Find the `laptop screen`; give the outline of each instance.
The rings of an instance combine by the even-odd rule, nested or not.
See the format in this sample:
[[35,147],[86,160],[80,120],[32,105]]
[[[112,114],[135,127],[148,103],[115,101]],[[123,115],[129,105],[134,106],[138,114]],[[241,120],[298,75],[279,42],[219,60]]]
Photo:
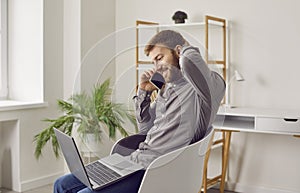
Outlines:
[[92,186],[87,176],[83,163],[76,145],[74,139],[71,137],[60,131],[56,129],[54,129],[57,138],[66,161],[70,171],[72,172],[72,174],[88,187],[92,188]]

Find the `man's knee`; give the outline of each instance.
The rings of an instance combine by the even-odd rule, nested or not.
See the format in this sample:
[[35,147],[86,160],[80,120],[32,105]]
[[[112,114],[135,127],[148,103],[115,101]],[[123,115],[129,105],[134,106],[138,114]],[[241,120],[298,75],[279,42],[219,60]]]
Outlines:
[[70,174],[59,177],[54,183],[53,192],[56,193],[69,193],[76,192],[86,187],[74,176],[75,175]]
[[56,179],[56,181],[54,183],[53,192],[56,193],[62,193],[64,188],[63,187],[64,183],[63,185],[64,177],[63,179],[64,176],[59,177],[61,178]]

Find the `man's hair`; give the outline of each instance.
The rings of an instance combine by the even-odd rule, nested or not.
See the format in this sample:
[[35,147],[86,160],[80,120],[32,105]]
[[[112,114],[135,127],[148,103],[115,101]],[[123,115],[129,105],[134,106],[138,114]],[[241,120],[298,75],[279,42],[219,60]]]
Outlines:
[[180,33],[177,32],[172,30],[164,30],[162,31],[161,31],[151,38],[151,39],[146,46],[144,50],[144,51],[147,56],[149,56],[149,54],[154,47],[159,44],[165,46],[170,49],[173,50],[174,50],[177,45],[184,45],[185,41],[185,40]]

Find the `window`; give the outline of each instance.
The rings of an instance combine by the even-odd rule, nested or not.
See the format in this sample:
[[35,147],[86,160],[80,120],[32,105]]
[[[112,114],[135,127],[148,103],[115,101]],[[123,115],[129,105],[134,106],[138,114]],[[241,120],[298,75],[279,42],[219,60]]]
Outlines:
[[0,29],[0,99],[6,99],[7,97],[8,92],[7,79],[8,78],[7,75],[8,71],[7,70],[7,0],[0,0],[0,20],[1,24]]
[[6,101],[9,103],[12,101],[29,102],[40,102],[44,101],[44,82],[43,71],[44,73],[43,64],[44,60],[43,55],[44,51],[43,36],[44,23],[43,10],[44,1],[42,0],[11,1],[7,0],[0,0],[1,8],[1,16],[0,41],[1,50],[0,61],[0,98],[1,102]]

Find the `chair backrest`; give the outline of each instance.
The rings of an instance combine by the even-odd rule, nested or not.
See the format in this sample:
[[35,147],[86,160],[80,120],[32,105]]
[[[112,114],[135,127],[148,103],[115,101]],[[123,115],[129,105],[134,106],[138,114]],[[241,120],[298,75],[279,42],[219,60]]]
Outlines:
[[213,130],[211,130],[209,134],[199,141],[192,144],[188,146],[174,151],[159,157],[152,162],[147,169],[145,173],[141,184],[139,189],[139,193],[154,193],[158,192],[167,193],[198,193],[202,186],[203,170],[204,161],[207,150],[212,137]]

